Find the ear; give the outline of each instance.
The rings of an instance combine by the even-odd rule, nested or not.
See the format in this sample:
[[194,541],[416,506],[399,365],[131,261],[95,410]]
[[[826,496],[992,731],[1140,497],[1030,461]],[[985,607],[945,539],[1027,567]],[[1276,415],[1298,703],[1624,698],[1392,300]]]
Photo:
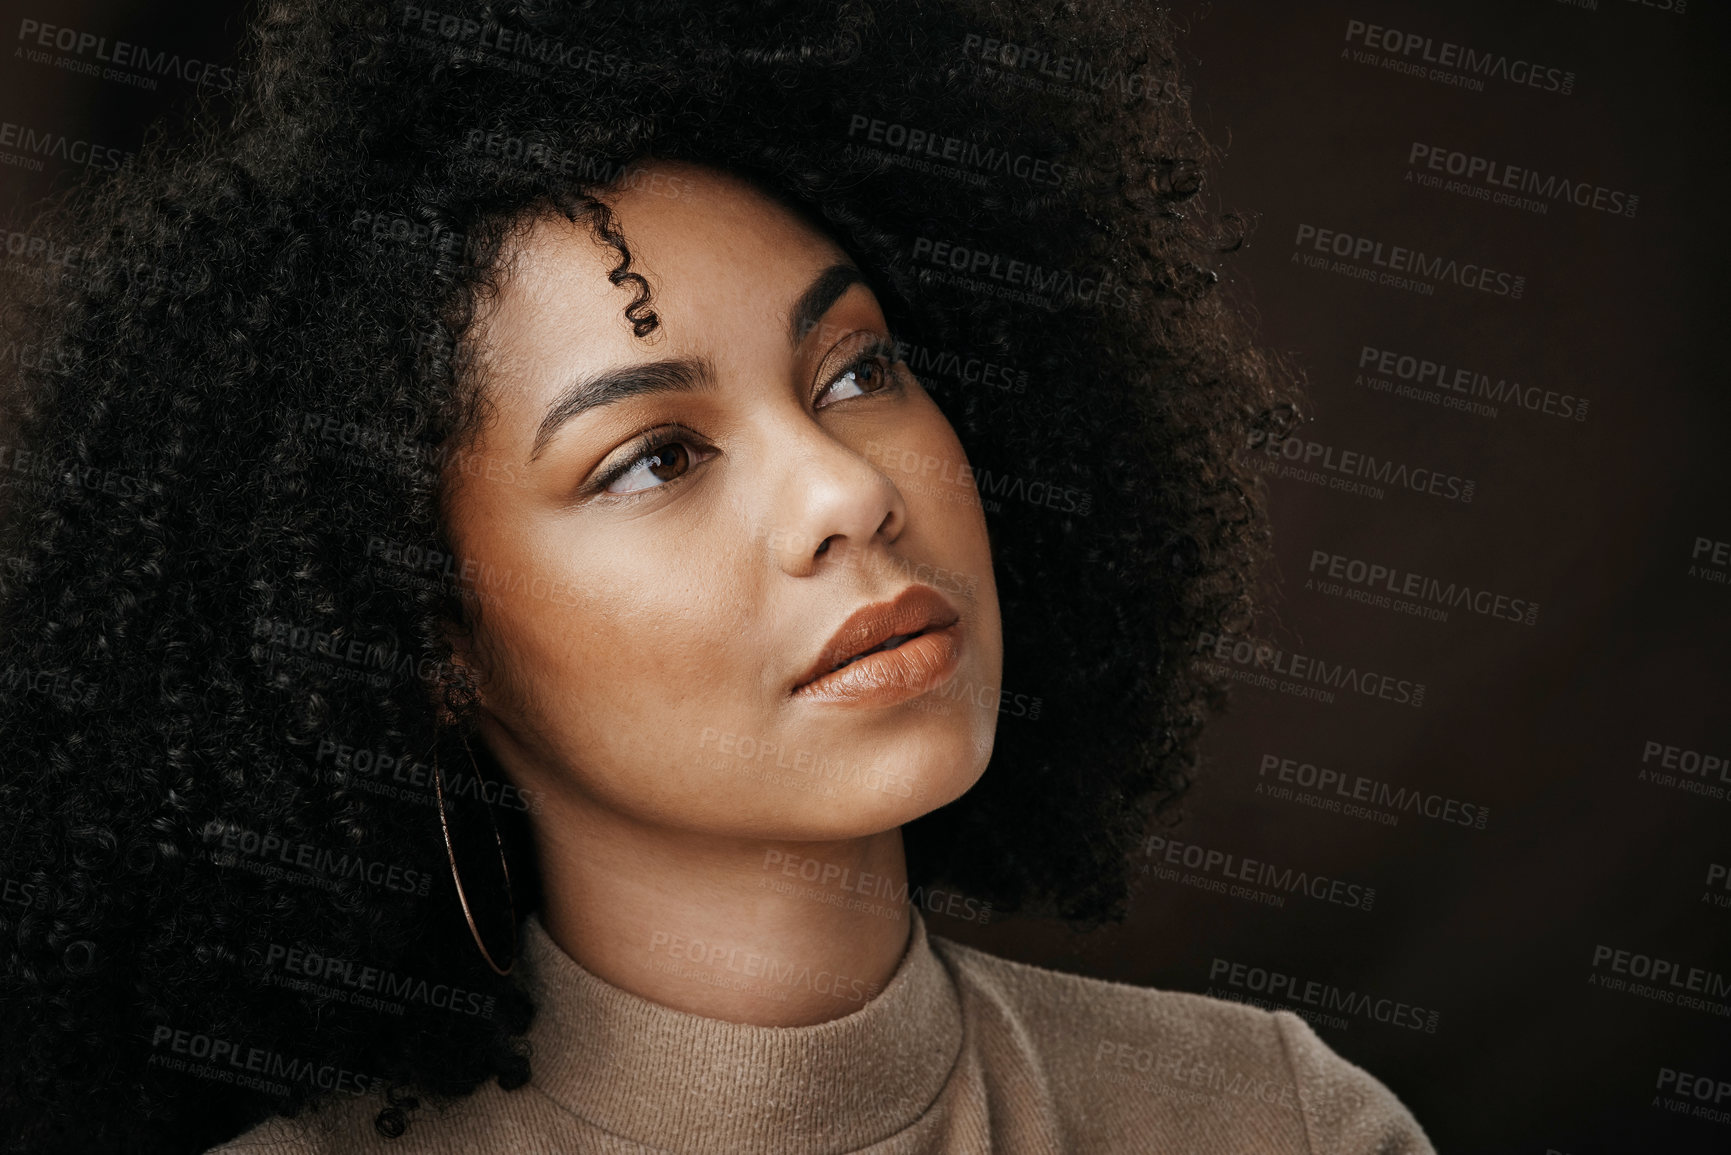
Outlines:
[[443,618],[440,623],[441,631],[451,647],[451,669],[440,669],[437,677],[429,681],[428,692],[439,726],[453,725],[456,720],[446,702],[447,692],[456,688],[459,698],[464,694],[471,695],[475,705],[485,708],[482,672],[476,654],[476,646],[471,628]]

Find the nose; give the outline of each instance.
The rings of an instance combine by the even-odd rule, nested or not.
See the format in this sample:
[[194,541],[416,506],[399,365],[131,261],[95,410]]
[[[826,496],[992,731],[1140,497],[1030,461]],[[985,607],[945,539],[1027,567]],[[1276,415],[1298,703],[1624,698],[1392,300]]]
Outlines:
[[873,543],[891,544],[902,534],[907,518],[906,503],[897,485],[858,450],[813,423],[802,423],[797,447],[783,458],[790,462],[777,484],[770,539],[781,567],[791,576],[811,576],[822,568],[856,563]]

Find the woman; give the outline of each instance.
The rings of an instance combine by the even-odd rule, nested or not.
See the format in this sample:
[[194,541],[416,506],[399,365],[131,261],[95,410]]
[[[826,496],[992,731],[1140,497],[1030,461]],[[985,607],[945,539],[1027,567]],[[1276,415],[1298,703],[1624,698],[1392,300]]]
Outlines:
[[1212,686],[1196,666],[1196,636],[1241,620],[1264,533],[1255,488],[1232,449],[1291,422],[1288,386],[1218,299],[1211,257],[1235,241],[1198,201],[1200,160],[1155,15],[1116,7],[1031,21],[990,5],[314,5],[267,8],[233,124],[148,159],[80,202],[55,228],[77,231],[76,260],[19,268],[14,327],[56,355],[19,359],[9,399],[4,624],[5,1126],[31,1150],[418,1151],[1429,1151],[1421,1130],[1386,1087],[1329,1051],[1298,1017],[1015,965],[928,933],[921,908],[977,917],[1018,908],[1089,922],[1123,917],[1130,851],[1156,805],[1181,793]]

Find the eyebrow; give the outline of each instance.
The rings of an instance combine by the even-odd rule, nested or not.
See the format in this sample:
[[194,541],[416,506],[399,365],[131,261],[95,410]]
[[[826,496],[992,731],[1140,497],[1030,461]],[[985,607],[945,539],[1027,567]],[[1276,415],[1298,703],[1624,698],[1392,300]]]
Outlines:
[[853,284],[864,284],[864,276],[858,268],[850,264],[836,264],[824,269],[795,301],[790,317],[789,340],[796,346],[834,304]]
[[[529,460],[534,461],[565,423],[585,412],[633,397],[674,392],[696,392],[712,387],[716,376],[713,365],[707,357],[667,359],[606,371],[576,380],[552,403],[537,430]],[[835,264],[821,271],[795,301],[789,319],[789,339],[794,348],[851,286],[866,283],[860,269],[850,264]]]

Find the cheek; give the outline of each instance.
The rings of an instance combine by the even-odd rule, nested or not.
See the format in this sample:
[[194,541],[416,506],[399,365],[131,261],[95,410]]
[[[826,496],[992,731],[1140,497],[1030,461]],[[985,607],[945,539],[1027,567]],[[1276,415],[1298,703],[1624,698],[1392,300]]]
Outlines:
[[563,674],[563,684],[600,695],[617,697],[636,683],[655,685],[671,680],[702,680],[716,659],[726,662],[729,638],[737,638],[745,623],[739,616],[745,603],[735,584],[725,580],[715,557],[639,559],[624,551],[596,549],[587,560],[604,562],[601,567],[575,564],[558,567],[572,595],[559,604],[534,602],[513,607],[508,628],[520,665]]
[[980,492],[980,484],[999,487],[1004,480],[985,473],[977,477],[950,422],[928,396],[917,414],[881,439],[874,456],[877,467],[897,485],[907,506],[909,528],[902,541],[903,552],[926,564],[900,575],[932,585],[964,605],[970,621],[969,654],[953,688],[953,698],[935,699],[930,708],[945,713],[955,724],[955,734],[971,733],[971,740],[989,745],[995,728],[1002,673],[1002,628],[983,502],[1002,500]]
[[893,422],[872,429],[869,435],[845,435],[858,453],[894,483],[909,506],[913,525],[960,522],[954,510],[966,506],[971,487],[970,471],[964,451],[947,419],[935,403],[921,391]]
[[489,677],[486,695],[489,712],[518,733],[542,735],[565,752],[559,761],[570,763],[573,750],[598,768],[641,752],[644,739],[667,740],[670,731],[711,713],[727,713],[727,701],[754,684],[761,665],[740,641],[755,636],[747,614],[755,598],[730,551],[684,539],[646,550],[641,543],[591,539],[521,559],[514,570],[530,580],[508,582],[488,596],[477,632]]
[[[995,623],[996,603],[983,501],[993,500],[979,491],[980,482],[992,483],[991,477],[976,475],[951,425],[934,403],[927,401],[928,410],[880,448],[878,466],[901,490],[921,552],[941,557],[954,572],[942,576],[950,582],[961,584],[991,606]],[[958,591],[937,580],[946,593]]]

